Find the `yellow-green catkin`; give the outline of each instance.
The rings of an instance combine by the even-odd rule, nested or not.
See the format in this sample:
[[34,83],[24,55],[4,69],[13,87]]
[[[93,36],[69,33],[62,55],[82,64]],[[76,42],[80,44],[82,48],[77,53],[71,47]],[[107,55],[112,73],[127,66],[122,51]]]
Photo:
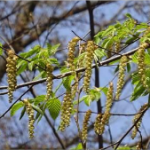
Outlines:
[[32,138],[34,137],[34,121],[35,123],[34,116],[34,111],[29,101],[27,100],[29,99],[24,99],[23,102],[24,102],[26,106],[26,110],[29,118],[29,123],[28,127],[29,131],[29,137]]
[[78,82],[78,76],[76,74],[75,79],[75,81],[73,85],[72,84],[71,93],[72,93],[71,96],[72,94],[72,99],[74,99],[76,95],[78,88],[78,84],[79,80]]
[[119,68],[119,72],[117,84],[116,99],[116,100],[120,100],[119,99],[121,92],[122,88],[124,84],[125,71],[126,69],[125,68],[127,64],[128,60],[127,56],[122,56],[120,60]]
[[110,45],[107,51],[107,58],[110,58],[112,56],[113,46],[114,45]]
[[71,91],[67,91],[65,96],[64,97],[62,105],[61,118],[61,122],[59,128],[60,131],[64,131],[66,127],[68,127],[70,125],[70,121],[72,109],[73,104],[72,106],[72,100]]
[[88,129],[88,122],[90,118],[91,114],[91,110],[88,110],[85,115],[83,122],[82,132],[81,136],[82,134],[82,139],[83,143],[86,143],[87,139]]
[[75,47],[77,43],[80,39],[79,37],[75,37],[69,42],[68,46],[69,52],[68,51],[68,56],[67,60],[68,66],[72,72],[73,71],[75,70],[75,64],[72,62],[74,62],[75,54]]
[[119,53],[120,49],[120,41],[118,39],[115,43],[115,52],[118,53]]
[[90,80],[92,72],[92,63],[94,56],[94,52],[95,48],[94,43],[93,41],[89,41],[88,40],[86,49],[85,64],[86,70],[85,71],[85,75],[84,79],[83,88],[86,93],[88,93],[89,90]]
[[47,86],[47,92],[46,99],[47,101],[50,97],[52,92],[53,80],[53,73],[52,75],[53,70],[53,66],[49,64],[47,64],[46,68],[47,80],[46,78]]
[[[80,43],[79,50],[79,55],[80,55],[85,52],[86,47],[86,43],[82,43],[81,45]],[[80,59],[78,62],[78,68],[80,68],[84,66],[84,59]],[[79,72],[78,75],[80,74]]]
[[8,90],[9,102],[11,103],[13,99],[13,92],[15,91],[17,83],[16,77],[17,75],[17,67],[16,69],[17,61],[18,57],[16,56],[14,51],[12,50],[10,50],[7,52],[8,56],[6,59],[7,63],[6,66],[6,70],[8,78]]
[[110,110],[112,105],[113,99],[113,83],[111,82],[110,81],[109,86],[107,93],[107,94],[106,98],[107,96],[106,103],[106,107],[105,112],[110,112]]
[[103,116],[104,117],[106,122],[104,123],[107,124],[108,123],[110,116],[110,110],[112,105],[113,99],[113,83],[111,82],[109,83],[109,87],[107,93],[106,107],[105,112]]
[[[136,137],[138,130],[139,129],[141,124],[142,118],[136,123],[136,124],[133,129],[132,131],[131,138],[134,139]],[[133,121],[133,125],[140,117],[142,112],[147,108],[148,104],[144,104],[140,109],[138,114],[135,115]]]
[[98,114],[95,120],[94,127],[94,129],[95,133],[100,135],[102,133],[101,130],[101,124],[102,114]]
[[141,84],[142,82],[143,87],[148,88],[147,82],[146,82],[145,67],[146,66],[144,61],[145,59],[145,48],[149,46],[147,45],[149,44],[145,43],[141,45],[140,46],[140,47],[137,53],[138,55],[137,59],[138,61],[137,65],[138,63],[138,73],[140,78]]

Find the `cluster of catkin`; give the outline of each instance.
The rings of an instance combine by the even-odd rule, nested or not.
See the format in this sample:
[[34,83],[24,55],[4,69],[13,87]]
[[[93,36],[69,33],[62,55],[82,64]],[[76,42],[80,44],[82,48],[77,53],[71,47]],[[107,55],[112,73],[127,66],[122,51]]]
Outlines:
[[142,43],[144,44],[140,45],[138,52],[137,50],[138,58],[137,56],[138,64],[138,73],[140,78],[141,84],[142,82],[143,87],[148,88],[147,82],[146,82],[145,67],[146,66],[144,61],[145,59],[145,49],[150,45],[147,43]]
[[72,100],[71,91],[67,91],[65,96],[64,97],[62,105],[61,118],[61,122],[59,128],[60,131],[64,131],[66,127],[68,127],[70,125],[70,121],[72,109],[73,105],[72,107]]
[[106,108],[104,114],[102,115],[103,114],[98,114],[95,121],[94,126],[95,133],[99,134],[99,135],[103,134],[105,127],[105,126],[108,122],[110,117],[110,110],[112,105],[113,99],[113,84],[114,83],[110,82],[108,91],[107,92]]
[[[138,114],[135,115],[133,120],[133,124],[135,124],[135,125],[132,131],[131,137],[133,140],[136,136],[141,124],[142,119],[138,119],[141,117],[141,113],[148,107],[148,104],[144,104],[140,109]],[[138,122],[136,121],[139,120]],[[136,124],[134,123],[137,122]]]
[[[76,72],[75,77],[75,81],[72,87],[72,98],[73,100],[75,96],[78,88],[79,79],[81,75],[80,73],[77,74]],[[79,54],[81,55],[85,50],[86,45],[87,44],[84,43],[80,44],[79,49]],[[79,60],[78,63],[77,67],[79,68],[83,67],[84,63],[83,59],[81,60]]]
[[115,43],[115,52],[118,53],[119,53],[120,49],[120,40],[117,40]]
[[86,143],[87,139],[88,128],[88,124],[91,114],[91,110],[88,110],[85,115],[83,122],[82,131],[81,135],[83,143]]
[[18,57],[16,56],[14,51],[12,50],[8,50],[7,55],[8,53],[8,57],[6,59],[7,62],[6,69],[7,74],[8,78],[8,90],[9,102],[11,103],[13,99],[13,92],[15,91],[17,83],[16,77],[17,75],[17,69],[16,65],[17,63],[17,59]]
[[86,67],[84,79],[83,88],[86,93],[90,92],[89,91],[90,80],[92,72],[92,63],[94,56],[95,46],[93,41],[89,41],[88,40],[86,49],[85,62],[85,67]]
[[67,60],[68,66],[72,72],[73,71],[75,70],[74,57],[75,59],[75,47],[77,43],[80,39],[79,37],[75,37],[69,42],[68,47],[68,51],[69,49],[68,53],[68,57]]
[[52,75],[53,70],[53,66],[49,64],[47,64],[46,68],[47,80],[46,78],[47,86],[47,92],[46,99],[47,101],[50,97],[52,92],[53,80],[53,73]]
[[125,68],[128,62],[128,60],[127,55],[126,57],[125,55],[121,57],[119,67],[119,72],[117,84],[116,99],[116,100],[120,100],[119,99],[121,92],[122,89],[124,84],[125,71],[126,69]]
[[23,101],[26,106],[26,110],[29,118],[29,123],[28,127],[29,131],[29,137],[32,138],[34,137],[34,120],[35,122],[34,117],[34,111],[29,101],[27,100],[29,99],[24,99]]

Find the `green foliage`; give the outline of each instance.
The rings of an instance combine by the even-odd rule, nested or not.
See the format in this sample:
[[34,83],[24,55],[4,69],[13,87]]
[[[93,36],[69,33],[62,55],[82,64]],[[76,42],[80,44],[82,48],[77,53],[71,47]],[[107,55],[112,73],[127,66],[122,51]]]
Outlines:
[[[47,100],[45,99],[45,95],[39,95],[34,98],[30,99],[31,105],[35,112],[35,119],[38,123],[43,116],[46,110],[48,110],[53,120],[56,120],[59,115],[60,111],[70,114],[65,118],[68,122],[71,113],[74,114],[78,112],[77,107],[78,103],[84,102],[86,106],[90,106],[92,102],[96,102],[100,99],[103,92],[106,97],[108,89],[106,86],[92,89],[90,86],[89,92],[85,94],[82,89],[82,84],[84,75],[83,71],[87,68],[83,68],[81,77],[81,72],[79,73],[72,72],[66,76],[65,73],[70,72],[68,68],[67,63],[63,66],[60,65],[58,60],[54,57],[57,51],[61,44],[51,45],[47,42],[47,47],[44,48],[38,45],[35,46],[28,51],[21,53],[17,61],[17,76],[18,76],[26,71],[31,72],[35,71],[36,75],[32,81],[36,81],[42,78],[47,78],[46,73],[46,65],[50,64],[53,66],[58,68],[62,75],[60,75],[57,79],[61,78],[61,83],[56,87],[54,87],[54,90],[51,95],[51,99]],[[127,19],[124,23],[119,22],[104,29],[96,34],[94,38],[94,42],[99,46],[94,52],[94,58],[93,62],[98,66],[98,61],[106,60],[107,52],[111,50],[112,56],[117,55],[115,49],[115,44],[119,41],[120,46],[119,50],[124,50],[128,46],[133,43],[137,40],[139,40],[141,45],[145,42],[150,41],[150,33],[145,34],[149,27],[147,23],[141,23],[137,24],[130,14],[126,14]],[[143,96],[150,94],[150,48],[146,48],[145,51],[145,61],[144,59],[146,81],[148,85],[145,89],[140,81],[140,77],[137,71],[133,72],[131,79],[132,79],[131,83],[134,88],[131,94],[130,100],[134,101]],[[130,59],[127,65],[127,74],[134,70],[138,64],[138,53],[136,52],[127,57]],[[85,65],[85,57],[87,54],[86,50],[81,53],[79,53],[73,61],[76,69],[84,67]],[[10,112],[11,116],[15,115],[17,111],[23,107],[20,115],[20,119],[25,115],[26,109],[23,102],[21,101],[13,105]],[[69,99],[67,96],[65,103],[66,105],[63,107],[67,110],[61,110],[61,103],[56,94],[58,93],[64,94],[61,92],[56,92],[61,90],[63,88],[66,94],[69,90]],[[114,65],[118,66],[113,70],[116,74],[119,70],[119,64],[121,56],[122,51],[119,51],[119,56],[114,60],[111,58],[107,60],[113,60],[107,63],[108,66],[116,64]],[[72,99],[71,98],[73,83],[75,83],[77,78],[79,79],[78,90],[76,96],[78,93],[78,97],[75,97],[76,100]],[[132,148],[126,146],[117,148],[117,150],[127,150]],[[80,142],[75,149],[83,149],[83,146]],[[2,49],[2,45],[0,42],[0,56],[3,52]],[[79,50],[79,46],[75,48]],[[150,103],[150,98],[147,102]],[[91,81],[90,78],[89,76],[89,81]]]
[[23,102],[19,102],[15,104],[14,104],[12,108],[11,107],[10,115],[13,116],[14,116],[17,111],[24,106]]
[[128,146],[121,146],[116,149],[118,150],[132,150],[132,148]]
[[49,109],[50,114],[51,116],[54,120],[58,117],[61,107],[61,101],[60,103],[59,99],[55,98],[48,100],[46,104],[48,109]]
[[83,148],[82,143],[79,143],[75,148],[71,148],[71,150],[82,150]]
[[2,45],[0,42],[0,56],[3,54]]

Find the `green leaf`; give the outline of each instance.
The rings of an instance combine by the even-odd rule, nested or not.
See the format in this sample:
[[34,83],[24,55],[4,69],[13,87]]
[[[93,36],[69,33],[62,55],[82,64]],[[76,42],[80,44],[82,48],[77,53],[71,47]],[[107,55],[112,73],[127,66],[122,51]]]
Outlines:
[[40,47],[41,46],[37,45],[36,46],[32,48],[32,49],[27,52],[22,53],[19,55],[25,58],[31,57],[33,55],[37,53],[39,53],[40,49]]
[[34,77],[33,81],[35,81],[41,78],[41,76],[42,78],[45,73],[45,71],[41,71],[38,75]]
[[54,120],[58,117],[61,107],[61,101],[60,103],[59,99],[55,98],[53,99],[48,100],[46,106],[47,104],[47,107],[49,110],[51,116]]
[[28,65],[29,70],[32,71],[35,63],[34,61],[31,61]]
[[37,105],[45,100],[45,95],[40,95],[35,98],[31,100],[34,102],[34,105]]
[[84,149],[82,145],[82,143],[80,143],[74,148],[69,149],[72,150],[80,150]]
[[[22,65],[18,64],[20,65],[19,69],[17,69],[17,75],[19,75],[27,69],[28,63],[24,61],[22,61],[24,62],[20,64]],[[17,66],[17,68],[18,68],[18,67]]]
[[53,46],[48,43],[47,44],[47,48],[49,56],[51,56],[55,54],[57,50],[60,45],[60,44],[55,45]]
[[[79,103],[85,100],[88,96],[89,95],[87,95],[83,96],[83,97],[79,99]],[[73,105],[77,105],[78,104],[78,100],[75,100],[73,103]]]
[[19,120],[21,120],[24,115],[26,111],[26,107],[24,106],[23,110],[21,112],[21,116],[20,114]]
[[116,149],[118,150],[131,150],[131,147],[125,146],[121,146]]
[[58,66],[60,65],[57,59],[55,58],[49,58],[48,61],[49,62],[52,64],[54,64]]
[[84,102],[87,106],[91,106],[90,105],[92,101],[92,98],[89,94],[86,98],[85,96]]
[[101,95],[100,90],[97,88],[93,88],[95,89],[90,89],[89,94],[91,98],[92,101],[96,100],[96,101],[100,99]]
[[39,107],[32,104],[31,104],[33,109],[43,115],[43,112]]
[[0,55],[2,55],[3,54],[2,45],[0,42]]
[[72,75],[68,76],[64,78],[63,79],[63,86],[68,90],[72,89],[71,88],[71,83],[74,78],[74,77],[75,76]]
[[127,63],[127,71],[128,73],[132,70],[131,69],[130,63]]
[[141,84],[140,81],[135,87],[131,97],[131,101],[133,101],[142,96],[144,96],[143,93],[144,95],[145,89]]
[[132,56],[132,61],[133,63],[137,63],[138,62],[137,59],[138,55],[136,51]]
[[12,108],[11,107],[10,115],[13,116],[18,110],[24,106],[23,102],[19,102],[15,104],[14,104]]
[[97,49],[94,51],[97,57],[101,60],[101,58],[105,56],[107,54],[103,51],[105,50],[99,49]]
[[134,18],[130,15],[132,14],[127,13],[125,16],[131,19],[132,19]]

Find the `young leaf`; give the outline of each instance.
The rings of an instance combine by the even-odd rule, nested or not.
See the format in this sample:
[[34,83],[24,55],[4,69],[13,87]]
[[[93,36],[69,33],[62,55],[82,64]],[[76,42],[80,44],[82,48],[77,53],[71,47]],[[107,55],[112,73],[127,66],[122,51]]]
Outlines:
[[60,45],[61,44],[57,44],[53,46],[48,43],[47,44],[47,48],[49,56],[51,56],[55,54],[57,50]]
[[64,78],[63,79],[63,86],[68,90],[72,89],[71,88],[71,83],[74,77],[73,75],[69,76],[68,76]]
[[34,105],[37,105],[41,102],[45,100],[45,95],[40,95],[35,98],[31,100],[34,102]]
[[33,109],[43,115],[43,112],[39,107],[32,104],[31,104]]
[[15,104],[14,104],[12,108],[11,107],[10,115],[13,116],[18,110],[24,106],[23,102],[19,102]]
[[85,96],[84,102],[87,106],[91,106],[90,105],[92,101],[92,99],[90,95],[89,94],[86,98]]
[[61,107],[61,101],[60,103],[59,99],[55,98],[53,99],[51,99],[47,101],[47,107],[49,110],[51,116],[54,120],[58,117]]
[[26,111],[26,107],[24,106],[23,110],[21,112],[21,116],[20,114],[19,120],[21,120],[24,115]]
[[3,54],[2,45],[0,42],[0,55],[2,55]]

